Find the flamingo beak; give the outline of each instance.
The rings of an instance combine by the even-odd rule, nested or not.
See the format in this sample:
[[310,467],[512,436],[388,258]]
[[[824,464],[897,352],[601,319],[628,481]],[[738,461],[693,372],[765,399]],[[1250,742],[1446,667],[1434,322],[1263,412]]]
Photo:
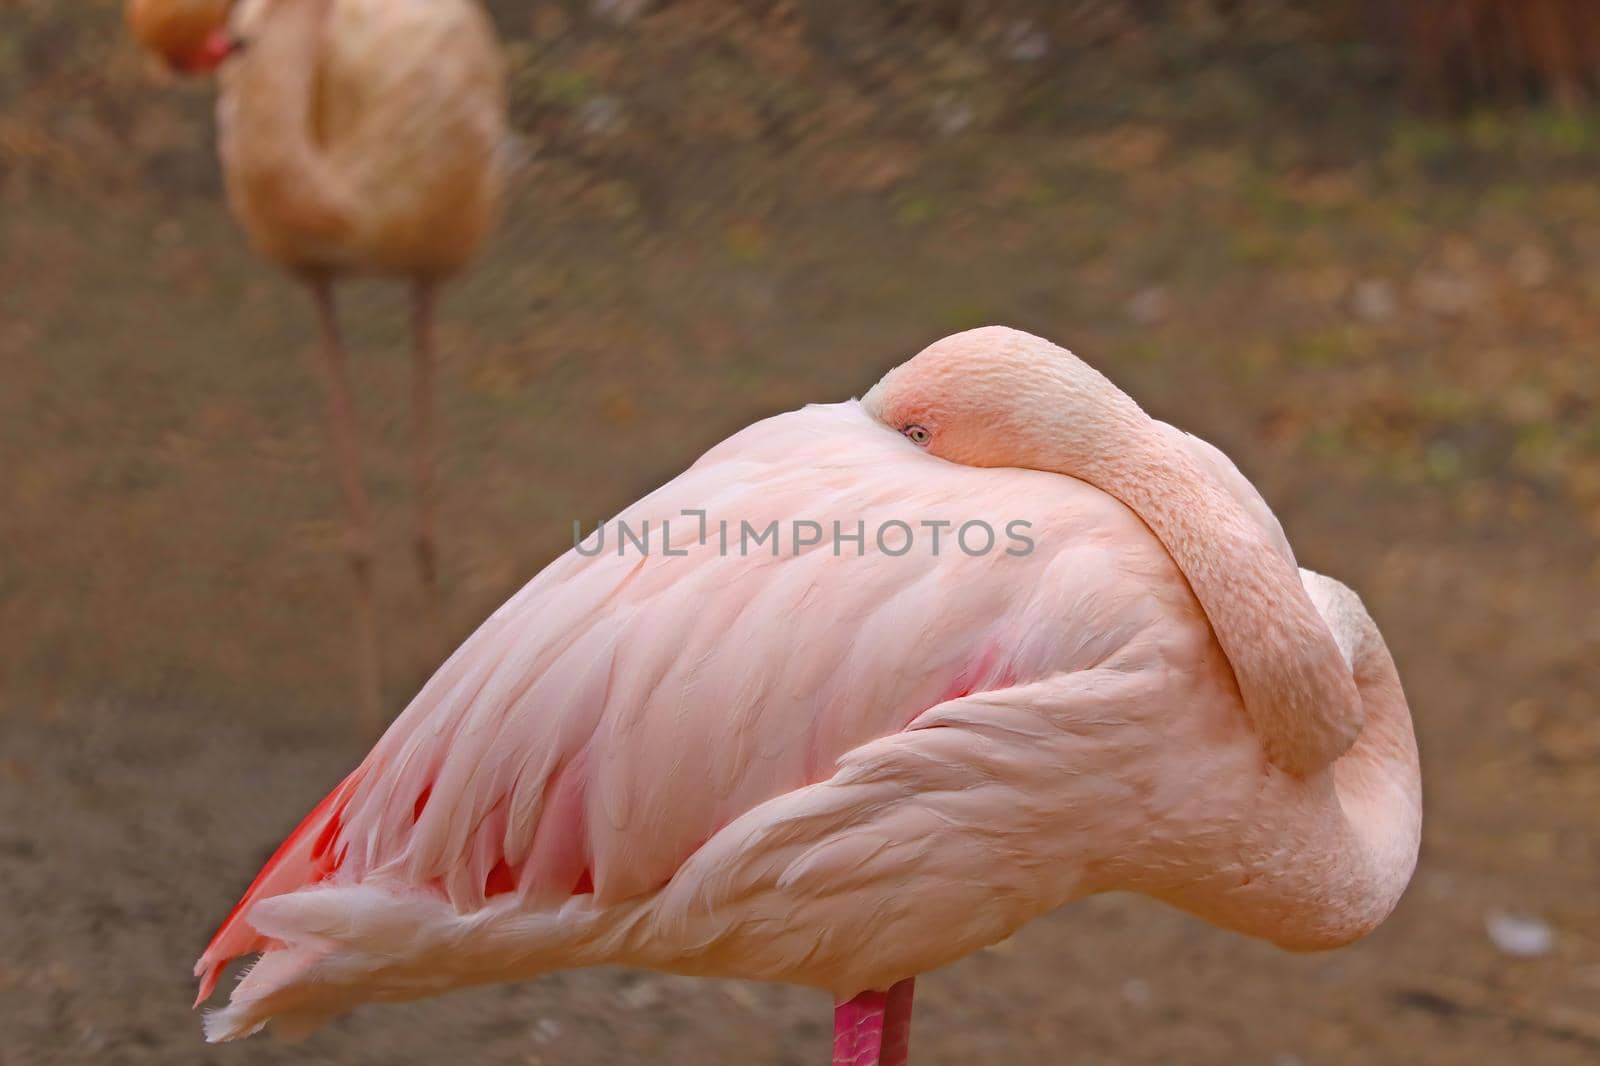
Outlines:
[[198,49],[174,64],[174,68],[184,74],[197,76],[213,72],[226,60],[244,48],[244,42],[232,35],[225,28],[218,28],[210,33]]

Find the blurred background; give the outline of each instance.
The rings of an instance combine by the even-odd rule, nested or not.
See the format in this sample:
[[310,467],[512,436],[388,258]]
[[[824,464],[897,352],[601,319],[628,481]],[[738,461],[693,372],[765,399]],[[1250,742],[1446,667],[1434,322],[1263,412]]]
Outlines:
[[[1593,704],[1600,685],[1600,10],[1582,0],[1296,3],[1238,0],[501,0],[491,5],[509,50],[520,165],[504,227],[442,309],[445,635],[427,638],[409,562],[404,289],[374,282],[349,287],[344,308],[380,525],[388,706],[397,711],[450,646],[571,541],[573,518],[593,523],[660,483],[730,431],[778,410],[855,395],[934,337],[979,323],[1011,323],[1071,345],[1163,417],[1219,443],[1266,494],[1307,564],[1361,591],[1401,665],[1422,743],[1428,819],[1419,874],[1392,921],[1354,949],[1301,958],[1219,931],[1140,898],[1089,899],[918,985],[917,1063],[1592,1063],[1600,1053],[1600,723]],[[252,253],[221,200],[208,84],[158,79],[125,36],[115,0],[0,0],[0,1033],[0,1063],[817,1063],[828,1051],[826,997],[785,988],[597,970],[359,1013],[296,1047],[265,1040],[212,1049],[187,1011],[192,961],[260,861],[368,746],[355,727],[340,501],[324,454],[320,393],[303,363],[314,325],[304,293]]]

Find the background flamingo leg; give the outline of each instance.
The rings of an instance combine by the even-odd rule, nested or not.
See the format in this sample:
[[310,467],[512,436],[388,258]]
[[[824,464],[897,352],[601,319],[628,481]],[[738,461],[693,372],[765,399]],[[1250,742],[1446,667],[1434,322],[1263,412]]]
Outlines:
[[437,285],[432,279],[417,280],[413,293],[412,326],[414,346],[414,363],[412,401],[413,438],[414,546],[416,563],[432,624],[438,625],[439,598],[436,526],[435,470],[435,401],[437,361],[434,328]]
[[908,978],[894,984],[888,991],[868,991],[836,1006],[833,1066],[905,1066],[908,1061],[914,978]]
[[322,335],[315,366],[324,382],[327,401],[328,431],[337,477],[345,500],[349,523],[347,552],[355,586],[356,651],[361,729],[371,734],[382,724],[381,669],[375,598],[373,513],[362,479],[357,418],[346,367],[346,358],[338,323],[332,282],[320,277],[310,281]]

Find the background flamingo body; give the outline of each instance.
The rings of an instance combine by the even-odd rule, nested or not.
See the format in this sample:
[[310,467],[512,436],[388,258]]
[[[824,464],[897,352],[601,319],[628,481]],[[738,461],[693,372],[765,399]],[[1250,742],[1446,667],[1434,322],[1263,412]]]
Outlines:
[[[612,963],[816,985],[843,999],[899,982],[1007,937],[1030,919],[1080,895],[1114,889],[1136,890],[1293,949],[1336,946],[1369,931],[1394,907],[1414,864],[1421,815],[1409,715],[1383,641],[1352,592],[1306,571],[1303,586],[1364,706],[1365,727],[1334,765],[1301,777],[1274,767],[1242,706],[1233,670],[1183,571],[1140,515],[1094,486],[1050,471],[966,466],[926,453],[853,401],[784,414],[744,429],[618,517],[637,530],[649,520],[651,552],[566,553],[491,616],[431,680],[357,770],[295,831],[196,965],[205,999],[228,958],[260,950],[264,958],[205,1025],[212,1040],[243,1036],[271,1020],[298,1031],[365,1000],[402,998],[572,966]],[[1032,552],[885,554],[869,538],[860,558],[825,542],[803,551],[721,552],[713,525],[749,524],[939,522],[1028,523]],[[1294,565],[1266,504],[1215,449],[1159,424],[1153,430],[1251,520],[1278,567]],[[975,373],[998,344],[1044,358],[1073,357],[1025,335],[991,329],[957,339]],[[704,544],[686,510],[703,510],[714,531]]]
[[238,59],[221,67],[218,111],[221,155],[231,206],[261,253],[294,270],[442,278],[464,267],[483,243],[497,214],[503,178],[497,158],[505,138],[504,67],[488,18],[472,0],[243,0],[229,21],[229,31],[244,43]]
[[373,513],[364,484],[355,409],[335,303],[334,282],[349,273],[399,276],[413,284],[412,476],[415,511],[413,545],[419,575],[435,615],[439,599],[434,475],[435,309],[437,285],[474,257],[494,223],[502,191],[501,158],[506,132],[505,66],[488,16],[469,0],[129,0],[128,21],[135,36],[177,70],[196,74],[219,68],[218,127],[229,204],[258,250],[310,285],[322,334],[316,369],[325,386],[332,457],[349,520],[348,557],[355,583],[357,695],[365,725],[375,730],[382,718],[381,663],[376,612]]

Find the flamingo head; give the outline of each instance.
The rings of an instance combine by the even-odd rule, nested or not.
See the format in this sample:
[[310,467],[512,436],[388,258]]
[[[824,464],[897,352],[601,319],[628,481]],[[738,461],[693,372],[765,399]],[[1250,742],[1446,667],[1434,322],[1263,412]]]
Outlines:
[[984,467],[1020,467],[1083,476],[1108,456],[1108,447],[1128,441],[1148,420],[1130,397],[1069,351],[1039,337],[1007,327],[989,326],[942,338],[884,376],[861,400],[866,412],[929,453],[964,465]]
[[171,69],[182,74],[199,75],[213,71],[237,49],[237,43],[228,32],[228,18],[231,0],[128,0],[126,11],[127,24],[135,39],[145,48],[165,61]]

